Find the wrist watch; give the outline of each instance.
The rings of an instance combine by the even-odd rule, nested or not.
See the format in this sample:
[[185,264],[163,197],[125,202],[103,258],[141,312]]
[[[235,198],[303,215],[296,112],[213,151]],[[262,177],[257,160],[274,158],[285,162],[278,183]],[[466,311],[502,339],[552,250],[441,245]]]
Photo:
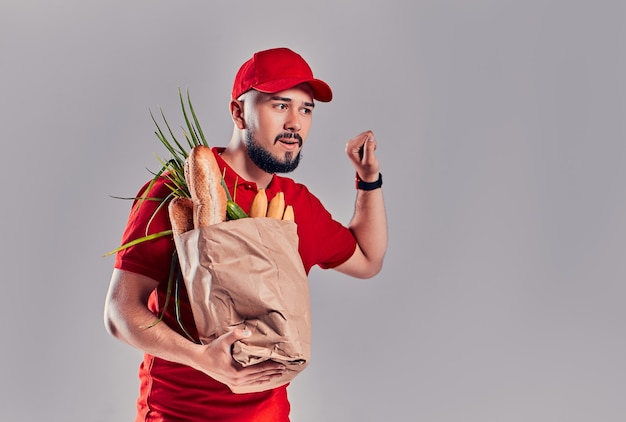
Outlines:
[[383,181],[382,177],[382,173],[379,172],[379,176],[377,181],[373,182],[365,182],[361,180],[359,176],[357,172],[356,176],[356,189],[360,190],[369,191],[377,189],[382,187]]

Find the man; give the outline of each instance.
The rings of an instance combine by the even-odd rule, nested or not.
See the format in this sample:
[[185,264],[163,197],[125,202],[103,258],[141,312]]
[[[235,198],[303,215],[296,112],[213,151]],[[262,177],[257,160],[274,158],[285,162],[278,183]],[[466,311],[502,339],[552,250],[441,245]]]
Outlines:
[[[237,189],[237,202],[247,211],[257,190],[264,187],[269,199],[280,190],[294,207],[299,240],[299,251],[307,274],[313,265],[336,270],[358,278],[370,278],[380,271],[387,245],[387,227],[376,148],[376,139],[371,131],[364,132],[346,142],[346,151],[358,174],[355,214],[347,227],[334,220],[318,200],[302,185],[276,174],[289,172],[296,168],[311,125],[315,101],[327,102],[332,100],[332,91],[326,83],[314,77],[310,67],[300,55],[286,48],[277,48],[258,52],[241,67],[235,78],[230,106],[234,127],[231,139],[226,148],[213,148],[230,190]],[[174,245],[172,238],[161,238],[134,246],[118,253],[105,306],[105,325],[113,336],[145,352],[139,373],[141,383],[136,421],[222,421],[233,422],[256,421],[285,422],[289,420],[289,404],[285,386],[257,393],[233,394],[226,385],[253,385],[281,376],[285,368],[272,360],[243,368],[232,359],[231,348],[233,343],[251,334],[238,328],[205,345],[188,339],[197,336],[184,286],[180,286],[180,310],[171,303],[165,306],[170,265]],[[170,227],[166,206],[157,211],[158,204],[152,200],[134,204],[122,241],[126,242],[145,235],[146,231],[157,232]],[[166,197],[169,188],[161,180],[150,188],[149,197]],[[166,307],[162,323],[154,324],[155,318]]]

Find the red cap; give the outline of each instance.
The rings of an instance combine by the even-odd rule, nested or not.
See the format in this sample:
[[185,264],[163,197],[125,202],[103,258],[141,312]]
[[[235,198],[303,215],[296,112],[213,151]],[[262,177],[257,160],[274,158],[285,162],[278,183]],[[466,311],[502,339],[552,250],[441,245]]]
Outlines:
[[287,48],[276,48],[258,52],[250,59],[241,66],[235,78],[231,97],[235,99],[251,89],[267,93],[273,93],[292,88],[300,83],[307,83],[313,88],[313,98],[324,103],[332,100],[332,91],[328,84],[314,77],[311,69],[304,59],[298,54]]

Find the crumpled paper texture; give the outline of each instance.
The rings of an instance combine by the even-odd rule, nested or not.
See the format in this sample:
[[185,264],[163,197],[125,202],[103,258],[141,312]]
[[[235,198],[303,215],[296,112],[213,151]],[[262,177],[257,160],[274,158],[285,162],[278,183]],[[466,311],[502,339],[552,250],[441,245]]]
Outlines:
[[311,345],[311,312],[308,280],[298,250],[298,238],[295,223],[268,218],[245,218],[221,223],[189,231],[174,237],[183,276],[200,340],[204,344],[235,328],[247,328],[252,332],[251,336],[234,344],[232,352],[233,358],[243,366],[253,365],[270,359],[284,364],[288,369],[282,377],[257,386],[247,387],[228,386],[236,393],[242,393],[267,390],[288,383],[309,364]]

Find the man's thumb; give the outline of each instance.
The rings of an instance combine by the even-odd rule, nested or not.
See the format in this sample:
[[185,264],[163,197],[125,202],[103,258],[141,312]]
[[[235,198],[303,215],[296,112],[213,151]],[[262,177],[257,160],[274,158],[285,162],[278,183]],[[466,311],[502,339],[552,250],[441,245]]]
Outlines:
[[244,329],[236,328],[226,335],[230,338],[228,338],[228,342],[232,344],[239,340],[246,338],[251,336],[251,331],[246,328],[247,329]]

